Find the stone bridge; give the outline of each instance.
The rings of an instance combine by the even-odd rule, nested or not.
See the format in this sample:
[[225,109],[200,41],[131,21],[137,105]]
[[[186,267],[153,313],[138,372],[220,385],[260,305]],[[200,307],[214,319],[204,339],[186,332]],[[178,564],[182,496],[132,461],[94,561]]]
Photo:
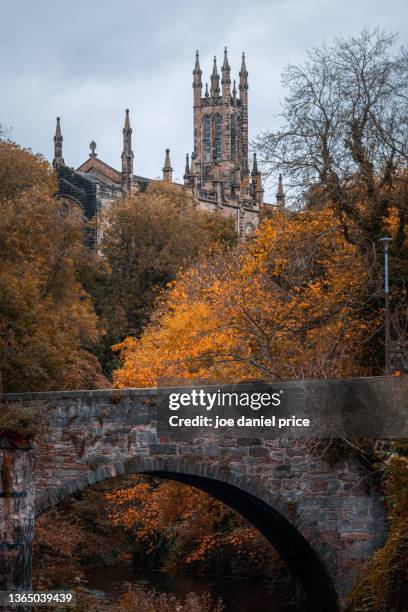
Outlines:
[[151,389],[110,390],[8,394],[3,399],[9,403],[22,403],[41,410],[41,432],[33,447],[8,435],[0,436],[1,481],[0,486],[0,589],[30,586],[31,548],[34,517],[70,495],[103,480],[127,474],[148,474],[174,480],[200,488],[235,509],[259,530],[277,550],[296,578],[304,598],[304,610],[327,612],[338,609],[338,600],[345,596],[375,550],[382,544],[385,537],[385,514],[377,486],[371,476],[352,455],[329,462],[306,440],[272,439],[234,434],[216,440],[200,434],[192,443],[183,441],[171,442],[157,434],[157,390]]

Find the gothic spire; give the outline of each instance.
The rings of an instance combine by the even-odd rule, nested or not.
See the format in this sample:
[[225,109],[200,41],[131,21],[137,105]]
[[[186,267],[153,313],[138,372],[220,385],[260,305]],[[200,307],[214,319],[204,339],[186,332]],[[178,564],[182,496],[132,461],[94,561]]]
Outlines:
[[123,142],[122,163],[122,180],[126,188],[130,190],[130,186],[133,174],[133,159],[134,155],[132,149],[132,129],[130,125],[129,110],[130,109],[126,109],[125,114],[125,121],[123,131]]
[[233,102],[235,105],[236,99],[237,90],[236,87],[236,82],[234,78],[233,85],[232,94],[233,98]]
[[211,77],[211,95],[212,97],[216,97],[220,95],[219,80],[220,78],[218,72],[216,60],[216,56],[214,56],[213,65],[213,69]]
[[258,168],[257,161],[256,152],[254,152],[253,157],[253,163],[251,175],[252,177],[252,192],[259,207],[261,207],[263,203],[263,198],[264,192],[262,184],[262,177],[261,173]]
[[240,83],[239,88],[241,92],[248,89],[248,73],[246,67],[245,57],[245,53],[243,53],[242,56],[241,70],[239,71]]
[[60,122],[60,118],[59,115],[56,119],[56,131],[54,141],[58,140],[62,141],[62,136]]
[[170,182],[172,182],[172,173],[173,169],[171,165],[170,158],[170,149],[166,148],[165,153],[165,160],[164,165],[162,169],[163,175],[163,181]]
[[200,76],[202,72],[200,68],[199,57],[199,53],[197,49],[196,51],[196,59],[193,74],[200,74]]
[[254,152],[253,157],[253,159],[252,176],[256,176],[260,174],[258,167],[257,162],[256,152]]
[[194,72],[200,72],[201,74],[200,65],[200,57],[198,53],[198,49],[197,48],[196,55],[196,62],[194,68]]
[[129,113],[129,109],[126,109],[125,112],[125,119],[124,130],[131,130],[130,124]]
[[62,144],[63,140],[60,123],[60,117],[56,117],[56,129],[54,139],[54,152],[53,167],[55,171],[57,168],[65,163],[62,154]]
[[190,173],[189,156],[188,152],[186,155],[186,160],[185,171],[184,178],[188,177]]
[[132,129],[130,125],[129,113],[129,109],[125,109],[125,121],[123,131],[123,139],[124,151],[130,152],[131,150],[131,139]]
[[189,155],[187,152],[186,156],[186,160],[184,176],[183,175],[184,181],[184,185],[190,185],[190,170]]
[[[202,82],[201,78],[202,72],[200,67],[198,50],[197,49],[195,63],[193,71],[193,93],[194,109],[196,109],[194,112],[195,121],[197,121],[200,107],[201,103],[202,89]],[[195,147],[198,145],[195,143]]]
[[225,70],[229,70],[230,68],[230,67],[228,63],[227,48],[225,45],[224,52],[224,59],[222,69]]
[[285,204],[285,195],[283,187],[282,176],[283,175],[279,174],[278,186],[276,196],[276,204],[283,208]]
[[248,176],[248,164],[249,160],[248,151],[248,74],[245,61],[245,53],[243,53],[241,67],[239,74],[239,86],[242,122],[242,148],[241,163],[243,176]]
[[206,84],[205,93],[205,97],[207,98],[209,97],[208,84],[207,82]]
[[227,47],[225,47],[224,52],[224,59],[222,67],[222,77],[221,81],[222,85],[222,98],[224,103],[230,103],[230,98],[231,94],[230,87],[231,83],[230,72],[230,67],[228,61],[227,51]]
[[230,67],[228,62],[227,47],[225,47],[224,52],[224,59],[222,67],[222,83],[227,82],[231,83],[230,82]]
[[247,76],[248,74],[246,69],[245,56],[245,52],[242,53],[242,58],[241,69],[240,73],[242,72],[244,74]]
[[202,84],[201,79],[202,71],[200,67],[199,58],[199,53],[197,49],[196,53],[196,57],[195,64],[193,72],[193,87],[201,89],[202,88]]

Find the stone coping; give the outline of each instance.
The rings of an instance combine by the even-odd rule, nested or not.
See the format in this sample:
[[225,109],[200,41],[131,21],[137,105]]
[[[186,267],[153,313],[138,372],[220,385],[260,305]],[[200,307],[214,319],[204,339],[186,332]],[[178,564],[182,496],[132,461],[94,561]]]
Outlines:
[[158,395],[159,388],[126,388],[124,389],[112,388],[107,389],[87,390],[46,391],[39,392],[6,393],[1,396],[2,401],[11,402],[23,401],[67,399],[110,398],[114,395],[122,397],[135,396]]
[[52,400],[63,399],[70,399],[111,398],[113,395],[121,397],[140,396],[156,396],[161,393],[165,393],[186,388],[216,388],[235,387],[262,384],[286,388],[296,387],[300,384],[307,383],[337,382],[345,381],[370,381],[377,382],[389,380],[395,382],[402,379],[390,376],[377,376],[375,377],[362,377],[339,379],[307,379],[272,381],[250,381],[238,383],[222,384],[190,384],[175,386],[147,388],[114,388],[90,390],[72,390],[33,392],[10,393],[0,394],[0,400],[8,402]]

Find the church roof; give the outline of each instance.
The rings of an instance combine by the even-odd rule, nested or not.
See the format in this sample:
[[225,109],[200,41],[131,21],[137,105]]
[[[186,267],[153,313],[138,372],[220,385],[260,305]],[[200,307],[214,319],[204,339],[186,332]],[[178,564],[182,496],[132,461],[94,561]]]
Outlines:
[[80,172],[79,170],[75,170],[75,173],[79,175],[87,180],[91,181],[96,183],[100,181],[100,179],[91,173],[89,172]]
[[91,170],[95,170],[104,176],[111,181],[115,183],[121,184],[122,180],[122,174],[111,166],[97,157],[96,155],[92,155],[82,164],[77,168],[78,172],[86,173],[88,174]]
[[[111,166],[102,160],[95,156],[93,156],[88,159],[76,169],[76,172],[94,182],[98,182],[101,180],[100,176],[93,175],[91,170],[94,170],[108,179],[108,180],[118,184],[118,185],[122,183],[122,173]],[[138,182],[145,183],[151,182],[151,179],[138,175],[133,175],[134,180]]]
[[152,182],[152,179],[140,176],[141,175],[133,175],[133,178],[138,182],[142,182],[147,183]]

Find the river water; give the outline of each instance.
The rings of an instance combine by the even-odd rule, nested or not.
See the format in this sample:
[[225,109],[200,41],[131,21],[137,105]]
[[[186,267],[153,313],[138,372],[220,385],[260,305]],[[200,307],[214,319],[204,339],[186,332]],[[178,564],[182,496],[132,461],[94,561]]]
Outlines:
[[123,589],[124,584],[141,581],[145,582],[149,588],[153,588],[158,592],[172,593],[180,598],[191,592],[199,594],[208,591],[216,599],[220,596],[225,607],[225,612],[284,612],[276,593],[269,592],[266,585],[251,579],[230,577],[184,575],[171,575],[165,572],[155,571],[147,571],[143,572],[135,571],[129,563],[121,563],[108,567],[88,566],[84,568],[84,576],[87,589],[96,594],[111,596]]

